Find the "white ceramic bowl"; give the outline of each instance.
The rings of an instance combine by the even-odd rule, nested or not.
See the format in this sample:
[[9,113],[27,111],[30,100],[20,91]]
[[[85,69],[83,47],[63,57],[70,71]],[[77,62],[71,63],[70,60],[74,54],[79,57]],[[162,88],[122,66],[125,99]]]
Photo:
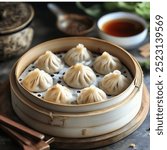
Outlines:
[[[98,20],[97,24],[99,31],[99,36],[103,39],[107,40],[108,41],[116,44],[127,49],[131,49],[134,48],[140,44],[144,41],[147,35],[148,30],[147,28],[147,24],[145,20],[139,16],[131,13],[123,12],[116,12],[114,13],[110,13],[103,16]],[[129,19],[137,21],[143,25],[144,26],[144,30],[141,32],[135,35],[131,36],[123,37],[113,36],[108,34],[103,31],[102,30],[103,25],[107,22],[111,20],[115,20],[116,19]]]

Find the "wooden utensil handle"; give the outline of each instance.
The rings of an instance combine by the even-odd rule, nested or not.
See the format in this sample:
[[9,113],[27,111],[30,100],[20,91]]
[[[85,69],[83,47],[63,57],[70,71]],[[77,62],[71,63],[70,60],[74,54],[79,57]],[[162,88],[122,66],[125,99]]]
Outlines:
[[3,126],[5,125],[0,125],[0,128],[12,138],[17,142],[20,141],[27,145],[31,145],[32,144],[30,140],[21,135],[7,127]]
[[42,134],[27,127],[22,125],[23,124],[20,124],[2,115],[0,115],[0,123],[9,127],[11,127],[19,131],[27,134],[33,137],[41,140],[44,139],[45,136]]

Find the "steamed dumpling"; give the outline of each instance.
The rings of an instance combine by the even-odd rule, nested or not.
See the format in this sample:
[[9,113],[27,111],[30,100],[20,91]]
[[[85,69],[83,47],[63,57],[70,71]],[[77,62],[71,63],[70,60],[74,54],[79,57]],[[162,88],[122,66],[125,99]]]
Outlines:
[[115,70],[117,70],[121,69],[121,64],[118,58],[115,57],[106,52],[103,52],[103,54],[95,59],[93,66],[94,70],[99,73],[102,74],[106,75],[107,74]]
[[46,72],[51,74],[57,72],[61,69],[63,68],[63,64],[60,58],[59,58],[50,51],[46,51],[45,54],[41,55],[37,60],[35,63],[35,66],[40,69],[45,71]]
[[114,96],[119,94],[125,90],[130,84],[131,81],[123,75],[121,73],[119,70],[116,70],[112,73],[110,73],[104,76],[102,80],[100,81],[99,86],[100,88],[108,94]]
[[96,76],[91,68],[87,66],[85,66],[81,64],[77,64],[73,66],[68,69],[63,77],[64,80],[66,84],[70,86],[70,87],[77,88],[84,88],[89,86],[96,80]]
[[86,88],[82,90],[81,91],[81,92],[77,100],[78,105],[79,104],[83,104],[97,102],[105,101],[107,98],[106,94],[100,89],[94,86],[91,86]]
[[74,101],[74,98],[70,90],[66,87],[59,84],[57,84],[55,85],[49,89],[47,91],[45,94],[44,99],[47,101],[55,103],[68,104],[72,104],[70,103]]
[[69,50],[66,54],[64,58],[64,62],[65,61],[67,65],[71,66],[77,64],[75,63],[80,63],[85,64],[91,62],[91,54],[83,44],[78,44],[77,46]]
[[42,70],[39,70],[37,67],[36,69],[28,73],[26,77],[23,79],[22,84],[25,88],[32,92],[40,92],[44,91],[53,85],[53,80],[50,75]]

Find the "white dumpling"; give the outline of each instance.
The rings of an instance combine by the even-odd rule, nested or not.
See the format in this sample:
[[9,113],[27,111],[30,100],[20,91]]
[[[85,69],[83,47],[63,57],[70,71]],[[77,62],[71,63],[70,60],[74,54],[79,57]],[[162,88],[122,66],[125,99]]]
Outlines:
[[90,50],[89,52],[86,47],[85,48],[83,44],[78,44],[77,46],[69,50],[64,57],[64,61],[65,61],[67,65],[71,66],[76,64],[77,63],[88,64],[86,65],[90,64],[90,63],[92,59]]
[[130,85],[131,81],[131,80],[127,78],[123,75],[121,73],[119,70],[116,70],[112,73],[110,73],[104,76],[102,80],[100,81],[99,86],[104,92],[110,95],[114,96],[120,94],[122,92]]
[[94,70],[99,73],[102,74],[106,75],[107,74],[115,70],[120,70],[122,66],[118,58],[115,57],[106,52],[103,52],[103,54],[95,59],[93,66]]
[[88,103],[99,102],[107,100],[107,96],[106,96],[105,92],[98,88],[94,86],[91,86],[86,88],[82,90],[81,91],[81,92],[78,98],[77,99],[77,103],[80,104],[84,104]]
[[47,101],[59,104],[71,104],[71,102],[73,102],[75,100],[70,90],[66,87],[59,84],[54,85],[53,87],[49,88],[45,94],[44,99]]
[[26,89],[32,92],[40,92],[44,91],[53,85],[53,80],[50,75],[42,70],[39,70],[37,67],[36,69],[28,73],[26,77],[23,79],[22,84]]
[[64,80],[66,84],[70,86],[70,87],[77,88],[84,88],[89,86],[96,80],[96,76],[91,68],[87,66],[85,66],[82,64],[77,64],[75,65],[70,67],[65,73],[63,77]]
[[63,64],[60,58],[59,58],[50,51],[46,51],[45,54],[41,55],[37,60],[35,63],[35,66],[40,69],[43,70],[48,73],[52,74],[59,71],[59,70],[63,68]]

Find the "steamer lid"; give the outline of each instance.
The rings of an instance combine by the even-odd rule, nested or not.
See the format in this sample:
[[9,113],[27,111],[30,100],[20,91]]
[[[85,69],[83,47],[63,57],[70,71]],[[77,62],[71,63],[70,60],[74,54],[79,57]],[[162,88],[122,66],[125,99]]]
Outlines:
[[0,3],[0,35],[4,34],[8,34],[19,31],[20,30],[27,26],[32,20],[34,16],[34,11],[31,5],[26,3],[9,3],[2,2],[4,3]]

